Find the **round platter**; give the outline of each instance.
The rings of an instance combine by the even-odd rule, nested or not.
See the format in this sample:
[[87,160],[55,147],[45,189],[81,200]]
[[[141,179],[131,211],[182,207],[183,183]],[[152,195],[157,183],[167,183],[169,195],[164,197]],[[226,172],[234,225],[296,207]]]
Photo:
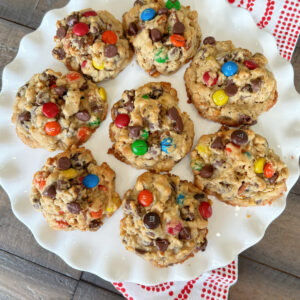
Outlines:
[[[53,38],[56,28],[56,20],[61,19],[72,11],[88,8],[108,10],[118,18],[133,5],[134,1],[104,0],[71,0],[66,7],[48,12],[37,30],[22,39],[17,57],[5,69],[3,75],[3,87],[0,99],[0,182],[9,196],[14,214],[31,230],[40,245],[58,255],[72,267],[93,273],[109,281],[124,281],[148,284],[154,284],[167,281],[189,280],[206,271],[228,264],[240,253],[260,240],[263,236],[268,226],[285,208],[286,196],[274,202],[271,206],[242,208],[229,206],[217,200],[213,201],[213,215],[209,222],[208,245],[205,252],[197,254],[185,263],[162,269],[156,268],[136,255],[125,250],[119,236],[119,222],[122,216],[121,209],[104,222],[103,228],[96,232],[64,232],[52,230],[46,223],[41,214],[32,208],[29,198],[33,173],[41,168],[47,158],[56,154],[39,149],[31,149],[23,144],[16,136],[15,129],[10,120],[13,104],[18,87],[24,84],[34,74],[49,68],[66,73],[66,68],[52,57],[51,51],[54,46]],[[259,118],[258,124],[254,126],[254,130],[268,139],[270,145],[281,157],[289,167],[290,176],[286,184],[289,191],[299,176],[298,158],[300,151],[300,100],[294,86],[294,73],[291,65],[279,56],[274,38],[269,34],[258,29],[249,13],[245,10],[228,5],[224,0],[214,0],[213,6],[211,0],[180,1],[198,11],[203,37],[213,35],[218,40],[232,40],[235,45],[263,53],[269,59],[269,67],[277,78],[279,97],[279,101],[272,109]],[[115,79],[100,84],[107,90],[109,107],[121,97],[123,90],[136,88],[150,81],[168,81],[177,89],[180,101],[179,105],[182,110],[188,112],[195,124],[195,144],[201,135],[213,132],[219,129],[219,125],[201,118],[192,104],[188,104],[183,77],[186,66],[171,76],[164,76],[154,79],[149,77],[134,61]],[[110,114],[86,145],[92,152],[98,163],[105,161],[117,172],[116,189],[122,197],[126,190],[133,186],[138,175],[142,172],[120,162],[107,152],[111,145],[108,135],[108,128],[111,120]],[[189,167],[190,155],[175,166],[172,172],[184,179],[192,181],[193,177]]]

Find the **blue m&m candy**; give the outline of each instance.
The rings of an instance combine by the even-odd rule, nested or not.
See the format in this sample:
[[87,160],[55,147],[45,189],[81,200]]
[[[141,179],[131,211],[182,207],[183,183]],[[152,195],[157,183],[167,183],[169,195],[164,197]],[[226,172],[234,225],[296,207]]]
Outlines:
[[169,153],[168,150],[172,145],[173,143],[173,139],[170,137],[166,138],[161,141],[161,150],[166,153]]
[[183,194],[179,194],[177,198],[176,197],[177,204],[181,205],[185,204],[184,203],[185,196]]
[[232,61],[227,61],[229,62],[224,63],[221,69],[222,73],[227,77],[232,76],[236,74],[238,70],[238,67],[236,63]]
[[97,175],[93,174],[88,174],[88,175],[84,177],[82,182],[85,187],[88,188],[93,188],[97,186],[99,182],[99,177]]
[[142,21],[145,21],[143,22],[151,20],[156,16],[156,12],[155,10],[151,8],[148,8],[142,11],[144,12],[141,13],[141,17]]

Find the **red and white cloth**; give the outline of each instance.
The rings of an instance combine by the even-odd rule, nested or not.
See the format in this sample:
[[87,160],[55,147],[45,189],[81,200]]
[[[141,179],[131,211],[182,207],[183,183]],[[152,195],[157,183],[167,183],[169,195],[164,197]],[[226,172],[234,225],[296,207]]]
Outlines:
[[258,27],[267,31],[275,37],[281,56],[290,61],[300,32],[300,0],[227,0],[230,4],[247,9],[252,15]]
[[[238,275],[237,266],[237,259],[230,264],[224,267],[203,274],[193,280],[186,282],[167,282],[152,286],[148,286],[131,283],[113,282],[113,285],[129,300],[163,300],[167,299],[178,300],[188,299],[189,300],[203,299],[208,300],[227,300],[230,286],[234,284],[237,280]],[[300,32],[300,0],[227,0],[230,4],[244,8],[250,11],[258,27],[269,32],[275,37],[281,56],[290,61]]]

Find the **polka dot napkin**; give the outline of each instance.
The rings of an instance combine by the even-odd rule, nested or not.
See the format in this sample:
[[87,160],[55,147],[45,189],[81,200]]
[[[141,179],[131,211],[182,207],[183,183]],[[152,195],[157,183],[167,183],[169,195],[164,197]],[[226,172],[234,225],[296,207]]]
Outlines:
[[[192,300],[206,299],[209,300],[223,300],[228,298],[229,289],[237,280],[237,259],[230,264],[222,268],[207,272],[192,280],[187,282],[167,282],[152,286],[148,286],[131,283],[114,282],[113,284],[128,300],[153,300],[151,299],[162,300],[166,299],[181,300],[185,299]],[[230,4],[244,8],[250,11],[258,27],[267,31],[275,37],[281,56],[290,61],[300,32],[300,0],[290,1],[292,0],[227,0]]]
[[275,37],[281,56],[290,61],[300,32],[300,1],[298,0],[290,1],[292,0],[227,0],[231,4],[240,7],[242,7],[250,11],[258,27],[267,31]]

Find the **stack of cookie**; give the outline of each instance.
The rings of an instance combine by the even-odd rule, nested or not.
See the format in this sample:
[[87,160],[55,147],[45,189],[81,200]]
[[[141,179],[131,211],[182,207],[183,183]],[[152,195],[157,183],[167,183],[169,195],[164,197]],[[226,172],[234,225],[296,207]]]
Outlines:
[[[65,151],[48,160],[43,168],[34,175],[31,199],[33,206],[42,212],[47,222],[53,229],[93,231],[100,229],[104,218],[110,216],[122,205],[124,216],[120,224],[120,234],[125,248],[136,253],[157,266],[164,267],[183,262],[200,250],[204,251],[207,244],[208,220],[212,215],[212,202],[207,196],[212,195],[231,205],[244,206],[270,204],[286,191],[287,167],[268,145],[266,139],[252,131],[249,127],[257,122],[258,116],[272,107],[277,100],[276,82],[272,73],[266,69],[267,59],[260,53],[253,54],[248,50],[235,47],[231,41],[217,41],[212,37],[204,38],[201,48],[201,32],[198,22],[198,14],[176,0],[136,0],[132,9],[123,14],[123,24],[107,11],[95,11],[90,9],[74,12],[57,22],[56,45],[52,52],[53,56],[65,64],[69,71],[65,76],[50,69],[35,75],[18,91],[12,119],[16,126],[16,131],[21,140],[30,147]],[[106,118],[108,103],[105,89],[98,85],[101,81],[115,78],[131,61],[134,51],[139,65],[152,77],[173,73],[192,60],[184,75],[189,102],[194,104],[201,117],[220,123],[222,127],[218,132],[200,137],[196,147],[192,150],[194,138],[194,124],[187,113],[181,111],[176,90],[167,82],[149,82],[136,89],[124,91],[121,100],[114,103],[111,112],[112,121],[108,133],[113,144],[108,152],[122,162],[147,171],[137,178],[135,186],[126,192],[122,201],[115,190],[115,173],[105,161],[99,166],[88,149],[79,146],[87,141]],[[191,169],[194,175],[194,185],[168,172],[191,151]],[[227,126],[240,128],[231,129]]]

